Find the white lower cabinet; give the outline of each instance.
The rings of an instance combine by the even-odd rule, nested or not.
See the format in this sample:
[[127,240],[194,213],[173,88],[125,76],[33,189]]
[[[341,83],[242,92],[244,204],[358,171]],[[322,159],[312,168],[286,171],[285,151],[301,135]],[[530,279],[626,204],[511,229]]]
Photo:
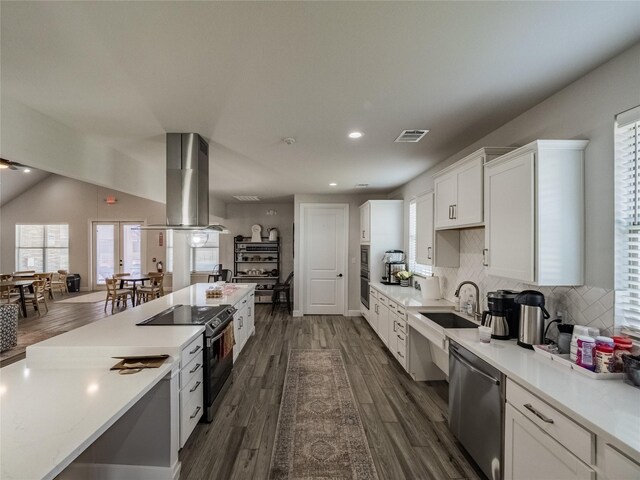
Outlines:
[[180,424],[180,448],[182,448],[191,434],[202,415],[204,407],[203,386],[203,337],[200,335],[181,351],[181,365],[179,382],[180,392],[179,396]]
[[383,303],[379,303],[378,314],[378,334],[385,345],[389,347],[389,343],[390,321],[391,323],[389,308]]
[[632,459],[626,454],[622,452],[616,447],[602,439],[598,437],[598,466],[603,476],[607,480],[635,480],[640,479],[640,463]]
[[583,480],[595,480],[595,471],[576,457],[567,449],[542,430],[507,402],[505,414],[505,433],[504,480],[538,480],[542,479]]
[[244,297],[233,306],[238,310],[234,316],[234,330],[235,344],[233,350],[233,359],[235,363],[238,356],[244,347],[249,338],[254,332],[254,321],[255,295],[252,291],[252,293]]

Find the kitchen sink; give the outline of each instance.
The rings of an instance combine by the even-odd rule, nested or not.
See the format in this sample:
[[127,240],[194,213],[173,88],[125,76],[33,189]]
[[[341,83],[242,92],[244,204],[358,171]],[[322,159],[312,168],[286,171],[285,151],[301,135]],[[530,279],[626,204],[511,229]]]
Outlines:
[[421,314],[440,326],[446,329],[453,328],[477,328],[478,324],[465,319],[455,314],[451,313],[432,313],[420,312]]

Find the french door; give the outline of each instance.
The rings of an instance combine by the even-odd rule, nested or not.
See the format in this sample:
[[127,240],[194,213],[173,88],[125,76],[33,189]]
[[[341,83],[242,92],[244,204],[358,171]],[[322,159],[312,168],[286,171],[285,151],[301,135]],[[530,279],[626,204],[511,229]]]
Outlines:
[[92,276],[94,289],[105,289],[105,279],[111,277],[117,273],[141,274],[143,269],[142,260],[143,256],[142,245],[142,231],[136,228],[143,226],[143,222],[93,222],[92,229],[93,235],[93,261]]

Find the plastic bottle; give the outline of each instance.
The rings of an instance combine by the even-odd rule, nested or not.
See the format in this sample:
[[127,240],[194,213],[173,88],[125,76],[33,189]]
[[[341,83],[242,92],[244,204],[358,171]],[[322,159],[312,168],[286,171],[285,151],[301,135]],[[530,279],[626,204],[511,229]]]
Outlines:
[[584,335],[580,335],[577,340],[578,346],[576,364],[584,368],[591,370],[595,370],[595,338]]

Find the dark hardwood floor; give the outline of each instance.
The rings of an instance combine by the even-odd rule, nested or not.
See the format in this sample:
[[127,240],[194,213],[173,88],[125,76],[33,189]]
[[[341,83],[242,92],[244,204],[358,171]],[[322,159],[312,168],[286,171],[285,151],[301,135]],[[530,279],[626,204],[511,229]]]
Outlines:
[[447,382],[414,382],[387,351],[377,336],[362,317],[346,318],[339,316],[309,316],[294,318],[282,311],[270,317],[270,306],[259,304],[256,308],[256,335],[250,339],[234,367],[232,384],[222,400],[220,408],[211,424],[199,424],[181,452],[182,470],[181,479],[267,479],[268,475],[289,351],[294,348],[312,349],[332,348],[341,350],[379,476],[383,479],[477,479],[479,475],[453,438],[447,426]]
[[25,351],[27,346],[112,315],[109,307],[104,313],[104,302],[92,303],[60,303],[56,301],[76,296],[84,295],[88,292],[79,293],[72,293],[63,297],[56,293],[54,301],[48,300],[49,312],[44,312],[40,318],[31,304],[27,304],[28,314],[26,318],[20,317],[18,321],[18,346],[0,354],[0,368],[23,359],[25,355]]
[[[333,348],[341,350],[379,476],[383,479],[477,479],[479,475],[453,438],[447,426],[447,384],[443,382],[416,382],[411,379],[384,347],[380,340],[362,317],[321,316],[291,317],[283,308],[270,317],[270,305],[256,305],[256,335],[251,337],[234,367],[232,384],[222,399],[220,408],[211,424],[199,424],[181,453],[182,469],[181,479],[267,479],[268,475],[289,351],[293,348]],[[103,311],[104,303],[76,304],[50,302],[50,312],[39,318],[31,307],[28,318],[19,320],[19,346],[0,355],[0,365],[4,366],[24,358],[24,350],[28,345],[101,319],[111,314]]]

